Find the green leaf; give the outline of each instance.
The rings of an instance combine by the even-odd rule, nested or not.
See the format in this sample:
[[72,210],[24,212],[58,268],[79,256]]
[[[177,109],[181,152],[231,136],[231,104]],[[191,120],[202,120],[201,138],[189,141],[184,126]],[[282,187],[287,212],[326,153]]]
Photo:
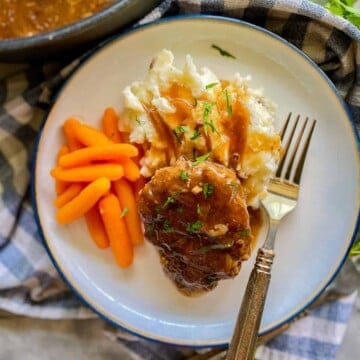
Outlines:
[[126,207],[124,207],[121,213],[121,218],[125,217],[129,211],[130,210]]
[[200,204],[197,204],[196,210],[197,208],[197,214],[200,216],[202,213],[201,209]]
[[228,94],[228,90],[226,89],[224,90],[224,94],[226,98],[227,111],[228,115],[228,116],[232,116],[232,110],[231,99],[231,95]]
[[212,82],[214,83],[210,83],[205,86],[206,91],[207,90],[212,88],[219,84],[218,82]]
[[167,197],[166,201],[164,203],[161,208],[164,209],[170,204],[175,202],[176,199],[179,194],[180,194],[181,190],[176,191],[174,194],[173,194]]
[[248,229],[245,229],[238,232],[238,234],[239,236],[244,237],[248,237],[251,233],[252,232]]
[[227,51],[214,44],[211,47],[216,50],[219,51],[220,55],[227,57],[229,57],[235,59],[236,59],[236,57]]
[[181,144],[182,141],[180,135],[189,131],[189,130],[188,126],[181,125],[172,130],[172,131],[178,142]]
[[170,224],[168,219],[165,219],[163,223],[163,227],[164,233],[173,233],[175,231],[173,227]]
[[358,240],[352,247],[349,254],[351,256],[360,255],[360,240]]
[[195,233],[199,231],[202,227],[203,225],[201,221],[199,220],[195,221],[197,222],[187,224],[186,229],[187,232],[191,233]]
[[210,183],[204,183],[202,187],[205,200],[206,199],[208,199],[213,193],[214,189],[214,185]]
[[212,250],[223,250],[228,249],[233,245],[231,244],[212,244],[210,245],[201,247],[198,252],[205,253]]
[[356,0],[330,0],[325,4],[325,8],[326,8],[331,12],[336,15],[340,16],[351,22],[360,29],[360,9],[358,8],[353,7],[353,6],[356,2]]
[[197,128],[196,128],[193,134],[190,138],[190,140],[194,140],[201,136],[201,134]]
[[182,172],[181,170],[179,176],[181,180],[188,181],[190,176],[189,176],[188,172],[182,170]]
[[193,160],[193,165],[196,166],[207,160],[210,157],[211,153],[212,152],[209,152],[205,154],[200,156],[196,157],[194,161]]

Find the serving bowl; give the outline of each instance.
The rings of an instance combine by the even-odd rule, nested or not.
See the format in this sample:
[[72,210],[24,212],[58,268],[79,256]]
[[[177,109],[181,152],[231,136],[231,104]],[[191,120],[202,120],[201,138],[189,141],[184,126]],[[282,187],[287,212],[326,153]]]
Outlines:
[[139,19],[162,1],[160,0],[115,0],[113,4],[87,18],[82,19],[76,22],[63,27],[29,37],[0,40],[0,61],[5,62],[20,62],[38,60],[63,56],[67,53],[79,52],[92,44],[97,40],[101,39],[126,25],[128,25]]

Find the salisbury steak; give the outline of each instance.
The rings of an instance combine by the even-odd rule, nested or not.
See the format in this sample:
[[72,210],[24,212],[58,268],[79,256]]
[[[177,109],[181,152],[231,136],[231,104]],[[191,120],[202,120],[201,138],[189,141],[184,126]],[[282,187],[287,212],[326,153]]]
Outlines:
[[189,295],[214,288],[217,284],[218,280],[233,277],[238,274],[242,261],[250,257],[252,236],[250,229],[249,217],[241,185],[234,171],[221,165],[206,161],[199,164],[184,160],[180,160],[174,165],[157,170],[149,183],[145,186],[140,195],[139,207],[145,226],[145,235],[159,250],[164,270],[181,291]]

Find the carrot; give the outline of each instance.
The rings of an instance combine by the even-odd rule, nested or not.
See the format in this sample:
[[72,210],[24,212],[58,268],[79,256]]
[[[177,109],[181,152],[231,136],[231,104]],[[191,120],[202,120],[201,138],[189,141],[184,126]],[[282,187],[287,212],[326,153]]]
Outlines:
[[89,147],[74,151],[59,158],[59,165],[66,168],[71,167],[88,164],[93,161],[106,160],[120,160],[129,157],[133,157],[137,155],[138,151],[136,147],[132,145],[128,144],[108,144],[106,145]]
[[77,219],[83,215],[91,209],[101,197],[109,191],[110,187],[110,182],[107,178],[103,177],[92,182],[88,185],[74,198],[58,210],[56,217],[57,221],[61,224],[67,224]]
[[86,146],[90,146],[105,145],[112,143],[111,142],[106,136],[105,134],[94,128],[90,126],[81,124],[80,125],[75,128],[74,127],[75,133],[75,138],[82,144]]
[[107,248],[109,246],[109,242],[103,222],[97,206],[93,206],[85,215],[85,219],[86,221],[87,227],[92,238],[96,245],[101,249]]
[[102,119],[102,125],[104,134],[111,140],[115,143],[119,143],[123,141],[122,140],[121,134],[118,128],[118,124],[119,120],[118,116],[116,112],[113,107],[109,107],[105,109]]
[[140,172],[139,168],[133,160],[129,158],[126,158],[121,160],[121,163],[123,167],[124,171],[124,175],[128,180],[132,181],[136,181],[140,176]]
[[128,232],[132,241],[133,245],[137,245],[143,242],[143,234],[141,226],[141,223],[137,209],[135,198],[133,191],[129,183],[126,180],[123,179],[113,182],[114,189],[116,194],[118,198],[122,209],[127,209],[127,211],[123,218],[124,218]]
[[66,120],[63,125],[63,128],[67,142],[70,151],[72,151],[78,149],[82,147],[80,142],[75,138],[76,128],[77,128],[81,125],[79,121],[75,118],[70,117]]
[[124,220],[121,216],[122,210],[118,198],[113,194],[109,194],[100,199],[99,206],[100,212],[114,255],[119,265],[124,268],[130,266],[133,260],[133,247]]
[[56,179],[69,182],[86,182],[95,180],[101,177],[105,177],[111,180],[118,180],[123,176],[124,172],[122,165],[110,163],[106,164],[96,164],[78,167],[68,169],[64,169],[60,167],[57,167],[51,170],[50,174]]
[[[66,190],[66,188],[70,185],[67,183],[56,179],[55,182],[55,190],[57,195],[61,194],[62,192]],[[58,162],[60,157],[63,155],[67,154],[69,151],[69,147],[65,145],[63,145],[59,150],[57,154],[57,162]]]
[[84,187],[82,184],[78,183],[74,183],[72,184],[66,188],[66,190],[61,193],[54,201],[54,205],[58,208],[60,208],[70,201],[76,196],[77,196]]

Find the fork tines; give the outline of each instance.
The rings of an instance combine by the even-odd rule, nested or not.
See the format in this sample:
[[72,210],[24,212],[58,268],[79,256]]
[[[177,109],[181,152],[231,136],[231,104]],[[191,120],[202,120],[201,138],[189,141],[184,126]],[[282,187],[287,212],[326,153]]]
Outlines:
[[[316,124],[316,120],[309,121],[309,117],[306,117],[300,129],[296,132],[300,119],[300,115],[297,115],[294,124],[289,127],[289,124],[293,122],[291,119],[293,114],[290,112],[280,134],[283,145],[283,154],[280,161],[275,175],[277,178],[286,180],[298,184],[300,184],[301,175],[313,132]],[[292,170],[296,162],[296,167],[294,171]],[[285,173],[282,178],[283,169]],[[285,143],[285,138],[287,139]]]

